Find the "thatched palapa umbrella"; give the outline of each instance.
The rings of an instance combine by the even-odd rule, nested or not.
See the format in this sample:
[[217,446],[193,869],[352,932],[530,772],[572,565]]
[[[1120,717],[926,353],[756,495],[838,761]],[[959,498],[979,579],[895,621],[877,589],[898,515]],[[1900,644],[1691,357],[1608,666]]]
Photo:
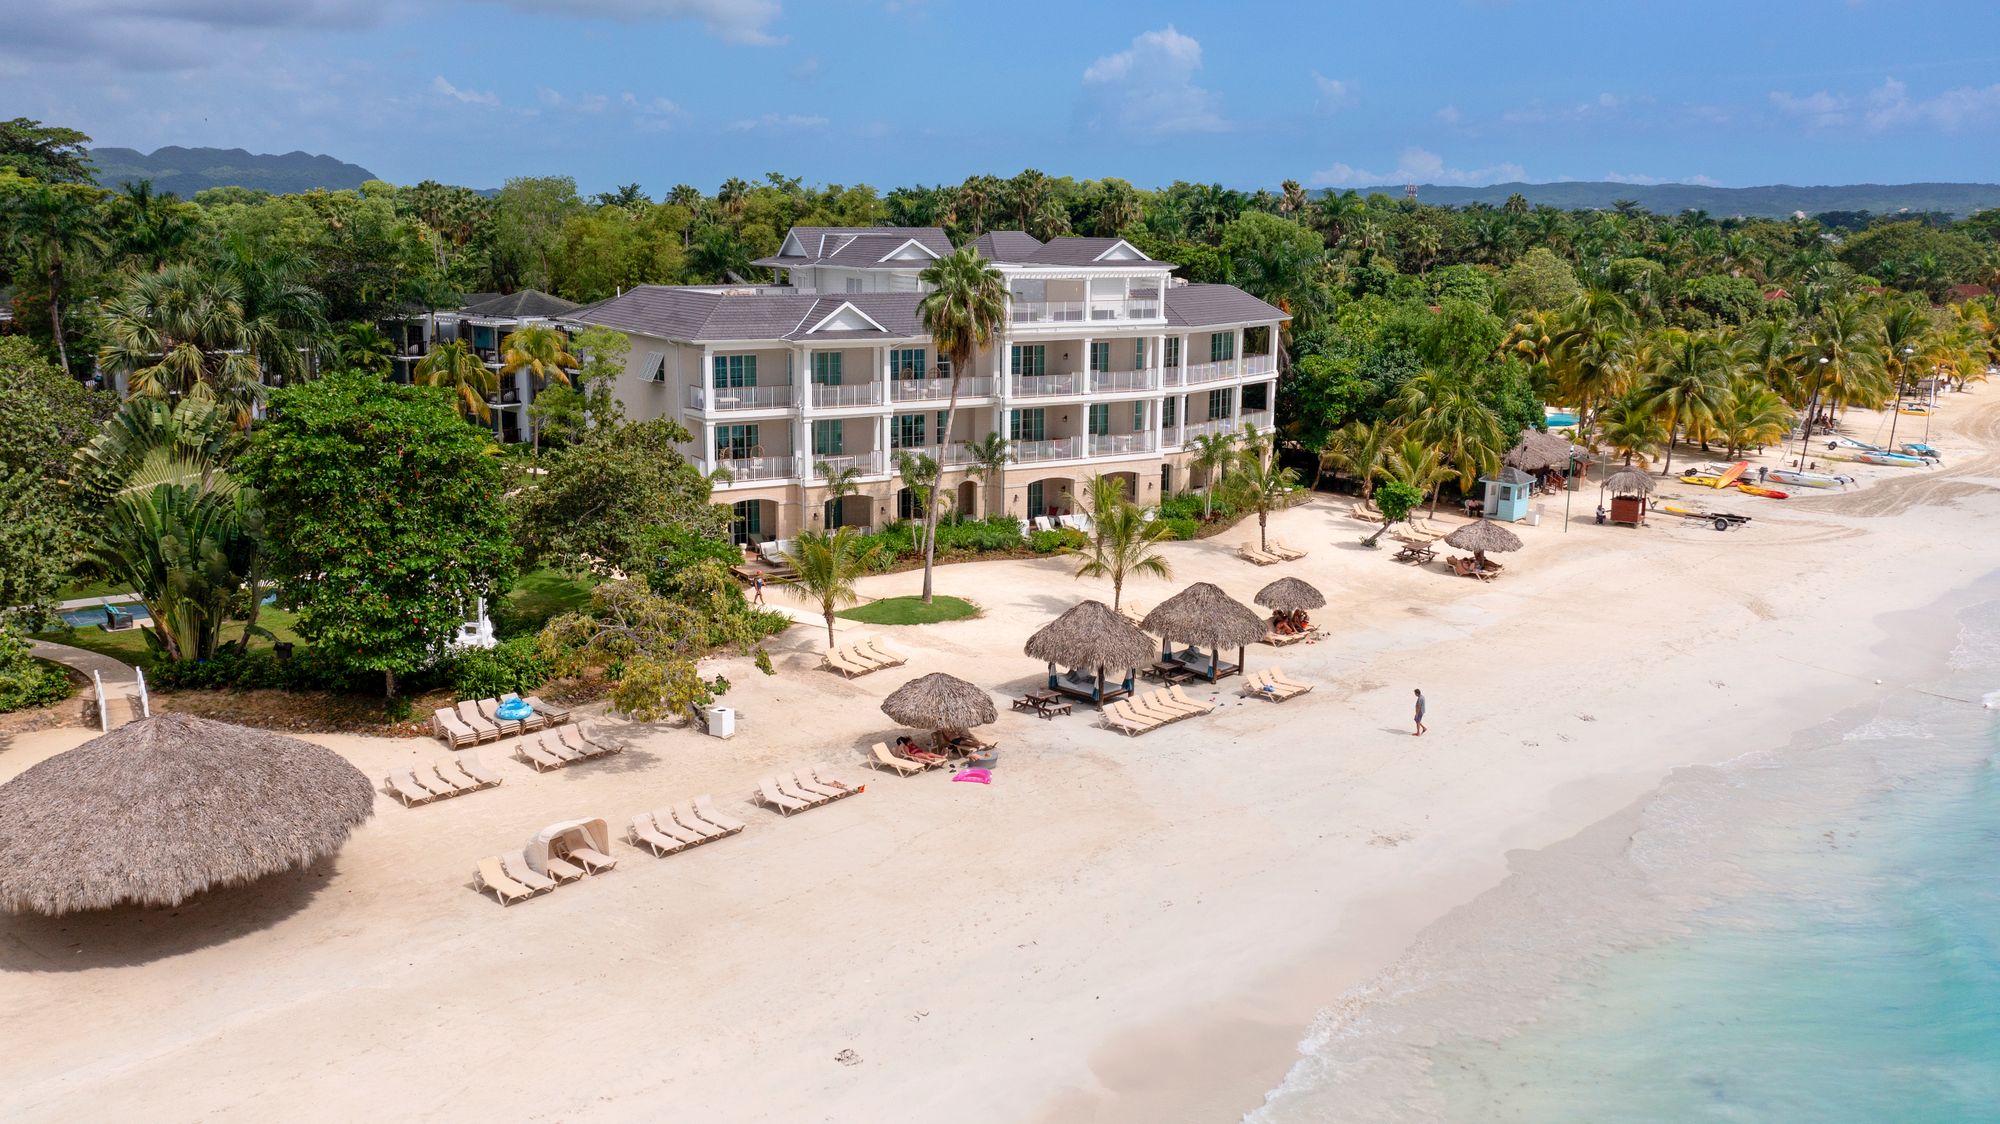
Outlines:
[[1503,458],[1503,464],[1532,472],[1541,472],[1560,467],[1566,470],[1573,457],[1580,458],[1587,454],[1587,450],[1560,436],[1532,429],[1524,429],[1516,444]]
[[52,915],[125,903],[171,907],[209,888],[234,885],[310,863],[340,848],[353,828],[373,813],[374,791],[366,775],[329,750],[284,736],[180,714],[164,714],[136,721],[40,763],[0,787],[0,906]]
[[1141,626],[1145,631],[1163,637],[1162,659],[1172,659],[1171,642],[1177,639],[1185,641],[1198,650],[1203,644],[1211,650],[1206,666],[1209,681],[1214,683],[1221,669],[1220,650],[1227,646],[1238,646],[1239,658],[1231,673],[1242,672],[1243,657],[1248,645],[1262,639],[1266,633],[1265,622],[1252,610],[1231,598],[1216,585],[1203,582],[1196,583],[1157,606],[1143,620]]
[[[1088,698],[1101,708],[1106,699],[1132,692],[1134,671],[1152,658],[1152,641],[1135,625],[1099,600],[1084,600],[1029,637],[1024,646],[1025,655],[1048,662],[1048,688]],[[1067,683],[1057,672],[1057,665],[1095,675],[1095,688],[1087,693]],[[1122,686],[1106,687],[1106,669],[1125,669]]]
[[890,694],[881,704],[881,710],[900,725],[934,731],[964,729],[994,723],[998,716],[991,698],[986,691],[966,681],[942,672],[934,672],[909,682]]
[[1295,577],[1285,577],[1272,582],[1257,593],[1253,599],[1254,604],[1285,612],[1322,608],[1326,603],[1325,598],[1315,587]]
[[1456,530],[1445,538],[1447,545],[1472,552],[1477,565],[1483,568],[1487,566],[1486,552],[1508,552],[1520,549],[1523,543],[1512,531],[1485,518],[1481,518]]

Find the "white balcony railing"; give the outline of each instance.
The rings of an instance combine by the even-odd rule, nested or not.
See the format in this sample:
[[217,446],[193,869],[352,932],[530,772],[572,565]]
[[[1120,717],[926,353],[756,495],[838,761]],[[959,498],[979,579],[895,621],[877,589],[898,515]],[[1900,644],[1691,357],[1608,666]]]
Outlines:
[[1072,436],[1063,438],[1013,442],[1011,447],[1016,463],[1026,463],[1074,459],[1081,455],[1081,438]]
[[787,384],[715,388],[703,386],[688,387],[688,406],[692,409],[708,412],[783,408],[795,405],[794,386]]
[[1095,392],[1104,392],[1146,390],[1154,388],[1152,372],[1147,370],[1109,371],[1092,372],[1090,376],[1090,389]]
[[1268,431],[1272,425],[1272,415],[1268,409],[1242,410],[1239,419],[1239,426],[1244,425],[1253,426],[1261,432]]
[[1185,385],[1193,385],[1223,380],[1235,377],[1238,372],[1237,363],[1227,360],[1185,367],[1183,380]]
[[738,483],[790,479],[794,474],[794,458],[789,456],[765,456],[761,457],[718,458],[713,467],[729,472],[731,483]]
[[1245,357],[1243,374],[1247,376],[1275,374],[1277,369],[1275,355],[1253,355]]
[[[945,401],[951,395],[951,380],[947,378],[929,379],[898,379],[891,383],[891,396],[894,401]],[[989,396],[993,393],[993,379],[989,376],[967,376],[959,381],[960,399]]]
[[1117,455],[1150,452],[1155,448],[1154,434],[1150,432],[1092,435],[1088,439],[1088,449],[1091,456]]
[[1086,305],[1080,301],[1030,301],[1016,300],[1012,302],[1011,320],[1016,323],[1039,323],[1080,322],[1085,319]]
[[1163,427],[1160,434],[1160,448],[1164,450],[1173,450],[1181,448],[1185,440],[1181,427],[1177,425]]
[[1079,376],[1074,373],[1018,376],[1013,380],[1012,390],[1016,397],[1029,397],[1073,394],[1078,392]]
[[812,384],[813,406],[821,408],[837,408],[873,405],[881,402],[881,384],[873,381],[860,383],[826,384]]
[[1199,437],[1225,433],[1235,433],[1241,428],[1233,418],[1224,417],[1190,424],[1183,426],[1181,440],[1183,445]]
[[887,471],[887,457],[879,451],[872,451],[857,454],[845,455],[815,456],[809,458],[810,478],[815,481],[826,479],[819,466],[826,465],[826,471],[837,473],[846,469],[855,469],[864,475],[882,474]]
[[1039,301],[1013,300],[1011,307],[1011,321],[1017,324],[1158,320],[1161,315],[1158,295],[1136,297],[1093,298],[1087,301]]
[[1162,374],[1162,385],[1166,387],[1173,387],[1183,385],[1184,381],[1184,370],[1179,366],[1170,366],[1163,369]]

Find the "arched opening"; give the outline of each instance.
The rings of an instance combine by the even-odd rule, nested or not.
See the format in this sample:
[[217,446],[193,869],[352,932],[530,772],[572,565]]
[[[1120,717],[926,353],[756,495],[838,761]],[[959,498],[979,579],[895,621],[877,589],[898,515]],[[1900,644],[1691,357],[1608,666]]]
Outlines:
[[1109,479],[1117,481],[1122,495],[1127,501],[1137,501],[1138,478],[1136,472],[1124,471],[1103,474]]
[[957,511],[966,518],[977,518],[980,514],[978,502],[978,483],[968,479],[959,485],[957,491]]
[[777,516],[776,505],[773,501],[752,499],[735,502],[731,507],[732,516],[730,530],[732,541],[739,546],[752,546],[772,539],[777,526]]
[[1063,477],[1049,477],[1028,484],[1026,512],[1030,517],[1051,517],[1071,514],[1077,511],[1072,479]]
[[1172,464],[1162,464],[1160,472],[1160,497],[1163,501],[1173,495],[1174,470]]
[[865,531],[871,528],[874,501],[870,496],[859,494],[851,494],[835,499],[829,499],[823,503],[820,515],[823,528],[830,531],[842,527],[850,527]]

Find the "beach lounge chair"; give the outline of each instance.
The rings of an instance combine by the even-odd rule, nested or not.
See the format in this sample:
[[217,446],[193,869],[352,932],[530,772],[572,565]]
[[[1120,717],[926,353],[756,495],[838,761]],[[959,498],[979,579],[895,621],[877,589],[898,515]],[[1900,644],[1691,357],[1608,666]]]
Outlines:
[[871,748],[872,757],[869,763],[880,769],[892,771],[905,776],[926,771],[927,766],[917,762],[894,757],[883,743],[877,742]]
[[476,757],[469,756],[455,759],[456,766],[462,771],[487,787],[497,786],[503,783],[503,778],[491,771]]
[[775,778],[766,777],[760,779],[755,797],[756,801],[767,805],[779,811],[784,816],[813,807],[814,803],[786,793],[779,788]]
[[494,740],[503,736],[502,729],[499,725],[480,714],[474,700],[462,700],[456,704],[455,712],[463,723],[477,732],[481,740]]
[[1355,502],[1350,509],[1350,516],[1361,521],[1375,523],[1382,522],[1384,516],[1370,505]]
[[516,754],[519,759],[529,764],[539,772],[566,766],[570,762],[567,758],[550,752],[537,740],[522,739],[516,746]]
[[735,834],[735,830],[707,818],[698,812],[691,801],[684,800],[676,804],[673,809],[674,818],[683,826],[702,835],[709,841],[723,838]]
[[709,841],[711,836],[705,831],[690,827],[679,821],[672,809],[663,807],[653,811],[652,816],[656,827],[661,833],[681,842],[687,846],[696,846]]
[[796,800],[800,800],[812,806],[817,806],[832,802],[835,797],[801,786],[796,775],[791,773],[780,773],[777,780],[780,791]]
[[537,872],[527,863],[524,854],[516,851],[500,856],[499,862],[508,876],[537,893],[544,893],[556,889],[560,884],[560,880]]
[[477,782],[461,775],[455,777],[456,769],[448,770],[434,764],[429,766],[419,766],[412,770],[418,782],[441,796],[453,796],[477,790],[480,786]]
[[628,839],[635,845],[647,848],[657,857],[673,854],[695,844],[668,836],[657,829],[655,814],[641,813],[632,818],[628,827]]
[[[475,701],[472,705],[479,716],[499,730],[501,737],[515,736],[526,732],[526,726],[523,720],[501,718],[497,716],[498,699],[488,698]],[[467,704],[461,703],[461,708]]]
[[1163,691],[1157,690],[1134,696],[1134,701],[1141,713],[1163,716],[1175,721],[1196,715],[1195,709],[1185,707],[1174,701]]
[[1108,727],[1133,736],[1150,731],[1163,724],[1158,720],[1142,716],[1132,710],[1124,700],[1113,700],[1103,707],[1103,722]]
[[1244,695],[1274,702],[1282,702],[1302,692],[1274,683],[1268,672],[1257,672],[1246,676],[1240,692]]
[[1212,712],[1215,708],[1215,704],[1192,699],[1186,694],[1181,686],[1177,684],[1167,689],[1167,693],[1176,701],[1190,707],[1196,708],[1199,713],[1204,714]]
[[416,783],[414,776],[407,770],[386,776],[385,782],[391,793],[407,807],[412,807],[430,802],[438,798],[434,793]]
[[618,860],[589,847],[573,847],[565,857],[581,865],[592,875],[614,869]]
[[838,791],[843,796],[858,794],[864,786],[849,785],[845,782],[835,778],[821,776],[818,771],[818,766],[813,766],[800,775],[808,776],[820,786]]
[[452,708],[439,708],[434,711],[433,720],[433,728],[436,735],[447,743],[450,748],[457,749],[463,746],[475,744],[480,740],[479,732],[461,720]]
[[536,891],[508,876],[501,867],[501,860],[497,857],[490,857],[478,861],[477,874],[482,891],[491,891],[503,906],[535,896]]
[[1043,516],[1037,516],[1032,519],[1033,526],[1036,531],[1045,532],[1050,532],[1055,529],[1053,522],[1049,517]]
[[1156,726],[1168,724],[1188,716],[1176,710],[1163,709],[1149,702],[1142,696],[1135,695],[1123,701],[1123,705],[1131,712],[1139,717],[1153,722]]
[[807,795],[821,798],[828,803],[853,794],[854,790],[825,784],[817,780],[810,770],[795,770],[790,778],[792,790]]
[[747,827],[743,822],[720,813],[713,808],[709,794],[704,794],[694,798],[693,803],[697,812],[705,821],[716,825],[733,835],[742,831]]
[[546,716],[547,724],[554,725],[568,722],[571,716],[571,712],[569,708],[552,705],[535,695],[526,695],[525,700],[535,709],[538,714]]
[[869,674],[879,669],[873,662],[857,659],[848,648],[830,648],[825,656],[824,667],[848,678]]
[[1483,582],[1492,580],[1490,574],[1478,568],[1473,559],[1466,556],[1458,556],[1447,559],[1447,563],[1453,573],[1462,577],[1475,578]]
[[552,737],[581,758],[586,760],[621,752],[623,746],[602,737],[593,737],[577,722],[554,728],[545,738]]
[[869,638],[856,645],[862,653],[872,658],[879,664],[886,667],[902,666],[908,662],[907,658],[896,652],[879,639]]
[[509,692],[499,697],[496,706],[518,700],[527,701],[534,710],[526,719],[520,720],[524,732],[529,732],[556,724],[555,720],[539,705],[534,700],[523,700],[517,693]]
[[1268,543],[1268,551],[1286,561],[1296,561],[1308,556],[1306,551],[1296,549],[1277,539],[1271,539]]
[[549,875],[559,883],[564,883],[579,880],[586,876],[588,872],[583,867],[571,863],[560,857],[550,855],[544,860]]
[[1273,565],[1284,561],[1279,556],[1266,553],[1246,543],[1238,547],[1238,553],[1240,557],[1261,566]]
[[1280,666],[1267,669],[1266,673],[1274,683],[1304,692],[1312,690],[1314,685],[1289,677]]

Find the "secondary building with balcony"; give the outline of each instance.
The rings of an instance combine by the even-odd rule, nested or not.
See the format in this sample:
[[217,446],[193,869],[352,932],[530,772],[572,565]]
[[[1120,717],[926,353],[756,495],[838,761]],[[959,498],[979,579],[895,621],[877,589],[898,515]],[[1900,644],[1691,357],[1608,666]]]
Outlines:
[[534,422],[526,410],[542,387],[525,371],[502,375],[502,343],[511,332],[526,326],[557,323],[582,306],[532,288],[511,294],[482,293],[470,295],[462,307],[451,310],[412,311],[383,321],[379,326],[393,343],[392,377],[403,384],[412,381],[416,364],[443,342],[464,341],[495,376],[496,390],[487,402],[495,438],[502,442],[520,442],[532,439]]
[[[1190,485],[1187,446],[1201,434],[1272,429],[1278,339],[1285,313],[1231,286],[1175,283],[1170,268],[1116,238],[1062,238],[1045,244],[1021,232],[994,232],[975,245],[1007,278],[1012,300],[1004,333],[960,374],[955,414],[944,434],[953,383],[950,370],[920,323],[921,270],[952,249],[936,229],[796,229],[779,255],[759,263],[784,270],[791,285],[771,286],[642,286],[572,313],[567,321],[622,330],[633,344],[617,392],[629,417],[676,417],[693,435],[685,454],[704,471],[724,470],[715,497],[735,510],[734,537],[746,544],[834,526],[874,526],[918,512],[895,467],[899,451],[922,452],[942,459],[944,502],[969,515],[1035,516],[1071,512],[1094,474],[1119,475],[1135,500],[1149,504]],[[971,447],[991,433],[1008,439],[1005,468],[988,471],[977,463]]]

